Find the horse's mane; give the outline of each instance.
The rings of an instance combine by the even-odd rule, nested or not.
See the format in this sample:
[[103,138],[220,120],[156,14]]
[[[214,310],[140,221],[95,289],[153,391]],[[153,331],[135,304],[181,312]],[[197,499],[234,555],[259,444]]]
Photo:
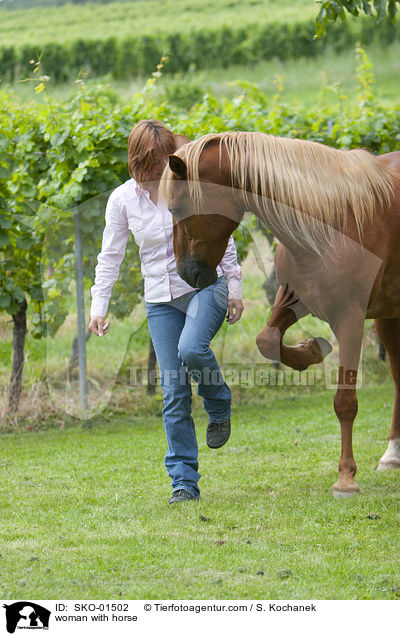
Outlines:
[[[226,150],[230,164],[233,187],[242,190],[245,202],[251,210],[256,200],[259,216],[278,237],[283,234],[319,253],[323,242],[332,241],[334,228],[344,233],[349,213],[353,215],[361,240],[363,224],[373,219],[379,206],[389,204],[393,194],[393,173],[364,149],[340,150],[316,142],[275,136],[258,132],[225,132],[217,134],[208,134],[183,146],[176,152],[187,164],[189,190],[195,211],[199,211],[202,200],[201,183],[199,179],[199,162],[201,154],[207,145],[214,141],[220,142],[219,155],[220,162],[222,149]],[[160,185],[160,195],[168,201],[173,177],[172,171],[167,166]],[[249,193],[257,193],[259,197],[251,197],[249,202]]]

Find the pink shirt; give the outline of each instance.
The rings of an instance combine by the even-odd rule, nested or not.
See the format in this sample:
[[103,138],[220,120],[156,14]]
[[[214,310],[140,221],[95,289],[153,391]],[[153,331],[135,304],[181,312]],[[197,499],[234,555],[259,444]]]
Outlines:
[[[164,202],[159,201],[156,207],[150,199],[148,191],[141,188],[132,178],[114,189],[108,200],[105,215],[106,224],[103,234],[101,252],[98,256],[95,271],[95,283],[90,289],[92,301],[89,317],[106,316],[113,286],[118,278],[120,266],[124,257],[128,239],[131,232],[139,248],[139,254],[144,282],[144,299],[148,302],[164,302],[169,301],[194,289],[177,275],[175,257],[173,247],[173,218]],[[228,285],[228,299],[242,299],[242,278],[241,269],[237,261],[237,254],[233,238],[230,237],[225,254],[217,268],[217,275],[225,275]]]

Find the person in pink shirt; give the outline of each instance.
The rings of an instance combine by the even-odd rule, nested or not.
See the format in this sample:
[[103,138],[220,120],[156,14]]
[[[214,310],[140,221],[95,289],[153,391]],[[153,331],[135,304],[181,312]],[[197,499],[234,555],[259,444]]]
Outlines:
[[191,414],[191,377],[195,377],[209,420],[206,436],[207,446],[218,449],[228,441],[231,430],[231,392],[224,379],[210,344],[226,317],[230,325],[239,320],[243,310],[242,297],[242,277],[233,238],[230,238],[225,254],[217,269],[217,282],[202,290],[191,287],[177,273],[173,245],[173,217],[164,203],[158,199],[158,184],[169,154],[173,154],[178,147],[190,140],[180,135],[176,135],[160,121],[141,120],[131,131],[128,143],[128,167],[131,178],[112,191],[107,204],[101,252],[98,256],[95,274],[95,282],[91,289],[90,329],[99,337],[109,332],[109,321],[105,323],[112,288],[118,277],[128,238],[132,232],[138,246],[144,285],[144,297],[149,329],[159,366],[164,405],[162,414],[168,444],[165,465],[172,482],[171,503],[199,499],[198,447],[194,423]]

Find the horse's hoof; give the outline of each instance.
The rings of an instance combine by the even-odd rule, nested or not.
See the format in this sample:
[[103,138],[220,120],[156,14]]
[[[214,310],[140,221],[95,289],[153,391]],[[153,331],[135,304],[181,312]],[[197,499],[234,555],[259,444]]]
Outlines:
[[335,499],[348,498],[358,495],[360,493],[360,489],[351,491],[344,491],[333,489],[332,494]]
[[392,440],[389,440],[387,450],[381,458],[378,465],[377,470],[381,471],[383,470],[400,469],[400,439],[396,439]]
[[345,479],[339,477],[339,480],[334,484],[332,489],[332,493],[335,499],[351,497],[360,493],[360,489],[356,482],[352,479]]
[[396,469],[400,469],[400,462],[392,461],[385,462],[381,461],[380,461],[377,467],[377,471],[383,471]]

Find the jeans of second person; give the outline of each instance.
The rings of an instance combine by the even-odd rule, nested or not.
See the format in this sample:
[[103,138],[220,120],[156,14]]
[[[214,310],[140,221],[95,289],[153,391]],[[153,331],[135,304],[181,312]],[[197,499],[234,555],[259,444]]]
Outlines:
[[200,492],[197,483],[201,475],[198,472],[198,448],[194,424],[191,414],[191,400],[192,396],[190,376],[194,376],[198,384],[197,392],[203,399],[203,403],[210,421],[222,422],[230,418],[231,400],[231,391],[225,382],[215,357],[209,345],[211,341],[221,326],[226,315],[228,293],[226,279],[221,275],[216,283],[202,290],[190,292],[180,297],[164,303],[146,303],[146,307],[149,329],[159,366],[164,405],[162,413],[168,445],[168,449],[165,458],[165,465],[172,482],[172,490],[184,488],[198,498]]

